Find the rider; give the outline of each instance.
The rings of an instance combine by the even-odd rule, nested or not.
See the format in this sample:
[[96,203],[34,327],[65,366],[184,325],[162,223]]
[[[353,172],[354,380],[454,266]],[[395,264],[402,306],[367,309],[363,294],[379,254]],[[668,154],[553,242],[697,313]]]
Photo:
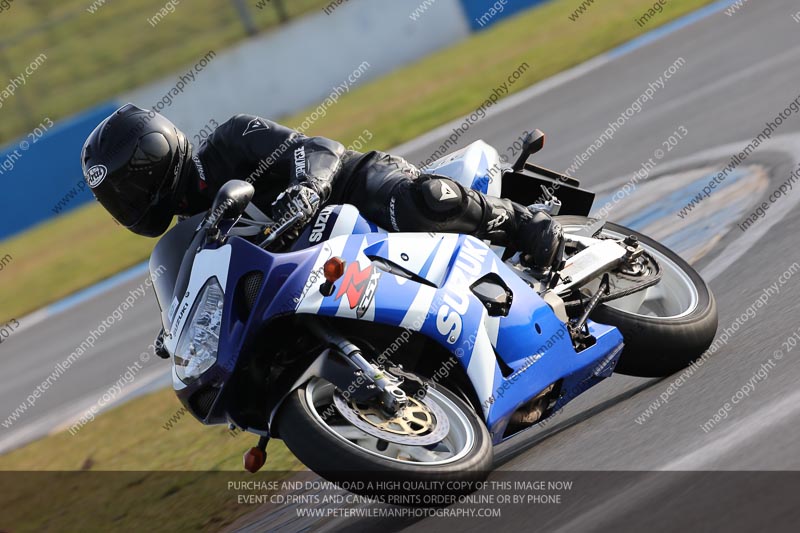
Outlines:
[[509,200],[489,196],[465,188],[447,177],[426,174],[397,156],[375,151],[366,154],[347,150],[338,142],[320,137],[308,137],[276,123],[251,115],[237,115],[218,127],[195,152],[185,136],[171,121],[159,114],[127,103],[99,124],[85,142],[81,157],[85,179],[98,201],[122,225],[140,235],[155,237],[165,232],[174,215],[189,216],[208,210],[217,191],[227,180],[240,179],[255,185],[254,205],[277,219],[301,214],[308,223],[321,205],[347,203],[355,205],[365,217],[388,230],[412,232],[440,231],[469,234],[522,252],[524,261],[540,267],[552,266],[562,239],[561,227],[546,212],[532,210]]

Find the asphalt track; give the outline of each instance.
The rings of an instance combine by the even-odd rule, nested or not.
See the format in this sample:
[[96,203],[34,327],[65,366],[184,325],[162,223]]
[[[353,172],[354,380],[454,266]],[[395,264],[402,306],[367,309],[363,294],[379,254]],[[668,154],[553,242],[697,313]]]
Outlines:
[[[536,159],[546,166],[563,171],[679,57],[686,63],[576,174],[588,188],[615,192],[681,126],[689,132],[660,160],[648,179],[618,204],[610,219],[637,220],[666,238],[689,230],[701,232],[710,242],[696,257],[695,265],[709,280],[720,310],[720,332],[731,324],[800,257],[798,242],[800,191],[794,190],[771,206],[765,218],[744,233],[735,226],[785,179],[800,160],[800,120],[796,115],[783,122],[770,144],[762,145],[743,167],[743,176],[704,202],[682,221],[675,213],[709,180],[692,181],[687,175],[698,168],[710,174],[741,149],[800,94],[800,26],[791,17],[798,5],[791,0],[749,3],[732,17],[719,12],[646,45],[560,77],[565,83],[552,82],[507,100],[459,140],[459,147],[480,137],[504,151],[522,131],[536,127],[547,132],[547,147]],[[546,427],[502,445],[497,453],[499,469],[511,471],[799,470],[800,460],[795,448],[800,429],[800,365],[794,362],[799,349],[789,350],[781,344],[800,327],[797,308],[800,290],[792,279],[732,335],[731,339],[642,424],[635,420],[666,391],[673,379],[649,380],[615,376],[578,399]],[[58,427],[98,399],[149,344],[159,325],[151,300],[137,304],[10,429],[0,428],[0,449]],[[136,280],[17,334],[4,343],[0,374],[0,403],[3,420],[142,280]],[[542,524],[565,531],[585,531],[611,525],[660,530],[676,525],[655,522],[664,491],[674,490],[673,479],[634,479],[602,501],[554,510]],[[441,519],[409,520],[367,519],[330,519],[314,523],[266,512],[252,516],[263,527],[336,529],[346,525],[358,530],[443,529]],[[709,432],[700,428],[776,354],[783,352],[774,369]],[[463,531],[481,531],[488,527],[529,528],[532,510],[515,506],[498,519],[472,519],[458,524]],[[401,148],[400,152],[414,163],[427,158],[451,132],[445,127]],[[162,382],[166,364],[150,360],[140,377],[123,390],[132,395]],[[670,203],[663,192],[675,183],[685,183],[680,202]],[[779,530],[788,522],[763,523]],[[783,513],[784,521],[798,516]]]

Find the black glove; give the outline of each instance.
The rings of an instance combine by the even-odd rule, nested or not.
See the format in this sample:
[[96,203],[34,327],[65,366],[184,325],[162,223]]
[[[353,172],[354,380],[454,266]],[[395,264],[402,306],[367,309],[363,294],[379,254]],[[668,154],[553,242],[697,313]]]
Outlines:
[[274,219],[279,225],[284,223],[297,215],[301,215],[297,226],[301,227],[303,223],[308,223],[316,213],[319,207],[320,202],[320,198],[316,191],[307,185],[295,185],[290,187],[278,196],[272,205],[272,214]]

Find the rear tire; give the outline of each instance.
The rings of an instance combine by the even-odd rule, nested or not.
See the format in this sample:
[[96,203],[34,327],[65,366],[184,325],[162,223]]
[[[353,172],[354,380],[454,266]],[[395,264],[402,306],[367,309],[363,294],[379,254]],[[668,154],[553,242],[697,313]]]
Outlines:
[[[693,288],[695,299],[691,308],[677,316],[650,316],[625,311],[614,307],[613,301],[598,306],[591,316],[596,322],[616,326],[623,335],[625,346],[615,372],[640,377],[663,377],[679,371],[699,359],[714,340],[718,324],[716,301],[707,284],[696,271],[677,254],[653,239],[623,226],[607,222],[601,233],[613,237],[635,235],[646,250],[656,252],[670,267],[683,273]],[[586,224],[590,219],[574,216],[565,216],[556,218],[565,227]]]

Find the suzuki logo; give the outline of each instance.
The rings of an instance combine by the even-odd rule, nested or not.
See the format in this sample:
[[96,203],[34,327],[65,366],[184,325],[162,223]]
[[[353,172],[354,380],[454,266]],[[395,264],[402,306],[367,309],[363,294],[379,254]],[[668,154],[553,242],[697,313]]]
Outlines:
[[327,226],[328,220],[331,214],[333,213],[335,206],[331,205],[324,208],[320,213],[314,225],[309,238],[309,242],[318,242],[322,240],[323,234]]
[[463,327],[463,318],[467,313],[470,302],[470,296],[469,285],[481,274],[489,249],[475,244],[467,238],[463,243],[460,252],[451,272],[446,287],[447,291],[444,296],[442,305],[437,312],[436,323],[437,329],[447,340],[448,344],[455,344],[461,335]]

